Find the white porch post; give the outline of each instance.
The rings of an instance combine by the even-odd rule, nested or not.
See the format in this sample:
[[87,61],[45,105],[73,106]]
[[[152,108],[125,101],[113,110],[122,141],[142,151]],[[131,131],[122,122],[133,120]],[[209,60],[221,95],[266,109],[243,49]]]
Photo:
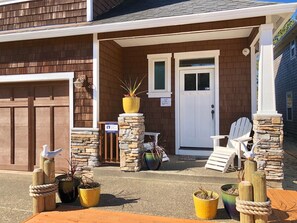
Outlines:
[[257,76],[256,57],[255,46],[253,45],[251,45],[251,108],[252,114],[256,113],[257,111]]
[[258,169],[264,170],[266,174],[267,184],[271,187],[282,188],[282,182],[284,178],[283,168],[282,170],[283,162],[283,124],[282,115],[277,113],[276,107],[274,75],[273,40],[273,24],[265,24],[260,26],[259,32],[260,36],[259,41],[259,74],[258,79],[259,83],[258,90],[258,108],[257,113],[253,115],[253,122],[254,138],[253,136],[254,143],[260,141],[255,151],[255,159],[258,165]]
[[260,53],[259,64],[259,74],[258,79],[259,83],[258,90],[258,109],[257,114],[266,115],[273,115],[277,114],[276,108],[275,95],[274,71],[273,48],[273,24],[264,24],[260,26],[259,33],[260,33],[259,46]]

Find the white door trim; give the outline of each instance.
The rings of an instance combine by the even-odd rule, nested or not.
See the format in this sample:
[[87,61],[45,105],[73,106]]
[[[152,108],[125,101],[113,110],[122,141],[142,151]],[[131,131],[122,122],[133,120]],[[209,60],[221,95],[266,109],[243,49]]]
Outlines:
[[[191,151],[187,151],[186,153],[181,154],[179,149],[180,147],[180,113],[179,111],[180,103],[179,84],[180,86],[179,75],[180,71],[184,69],[179,67],[180,60],[185,59],[209,58],[214,58],[215,60],[214,70],[215,80],[215,93],[214,91],[215,97],[215,134],[218,135],[219,133],[219,60],[220,50],[211,50],[209,51],[197,51],[177,53],[174,53],[175,63],[175,143],[175,154],[180,155],[197,155],[196,153]],[[201,67],[204,68],[208,68],[206,67]]]

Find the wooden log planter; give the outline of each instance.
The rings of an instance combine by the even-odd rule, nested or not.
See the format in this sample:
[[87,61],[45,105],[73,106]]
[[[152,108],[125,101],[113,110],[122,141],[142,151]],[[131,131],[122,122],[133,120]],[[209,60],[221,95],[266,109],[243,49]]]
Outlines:
[[56,198],[55,194],[58,190],[58,182],[55,178],[55,166],[54,159],[46,159],[41,156],[40,157],[40,167],[42,168],[38,168],[33,171],[33,180],[32,185],[29,186],[29,195],[34,198],[33,199],[33,214],[37,214],[42,212],[45,211],[50,211],[55,210],[56,206]]
[[266,177],[264,171],[256,171],[255,164],[256,162],[250,159],[245,161],[245,173],[247,173],[245,180],[239,184],[239,197],[236,198],[236,208],[240,213],[240,223],[268,223],[268,216],[272,213],[271,204],[270,200],[267,197]]

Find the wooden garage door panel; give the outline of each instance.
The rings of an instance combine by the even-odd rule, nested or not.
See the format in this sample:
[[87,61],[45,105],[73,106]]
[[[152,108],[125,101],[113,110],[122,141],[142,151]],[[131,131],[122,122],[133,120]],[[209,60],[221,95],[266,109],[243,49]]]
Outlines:
[[36,139],[35,140],[36,156],[34,164],[39,166],[39,156],[43,148],[42,146],[45,144],[50,145],[50,108],[48,107],[36,107],[35,110],[35,135]]
[[19,87],[15,87],[13,90],[13,93],[14,101],[28,101],[29,91],[28,87],[24,86],[26,87],[17,86]]
[[10,115],[10,109],[8,108],[0,108],[0,137],[0,162],[1,165],[10,164],[11,156],[11,134]]
[[15,164],[22,165],[27,165],[28,163],[28,108],[15,108],[15,139],[14,137],[15,150],[14,155],[15,153]]
[[51,86],[35,86],[34,88],[34,92],[35,100],[42,100],[47,99],[45,100],[50,100],[51,90]]
[[12,94],[12,89],[9,87],[0,87],[0,102],[5,102],[10,101],[10,98]]
[[59,148],[63,148],[63,151],[62,151],[60,156],[56,159],[56,164],[57,170],[62,170],[60,169],[66,166],[67,166],[67,162],[64,158],[69,159],[69,107],[55,107],[54,110],[54,127],[55,131],[54,144],[55,149]]
[[63,100],[67,99],[68,100],[69,91],[69,87],[68,85],[64,86],[66,85],[55,85],[53,88],[53,96],[54,100]]

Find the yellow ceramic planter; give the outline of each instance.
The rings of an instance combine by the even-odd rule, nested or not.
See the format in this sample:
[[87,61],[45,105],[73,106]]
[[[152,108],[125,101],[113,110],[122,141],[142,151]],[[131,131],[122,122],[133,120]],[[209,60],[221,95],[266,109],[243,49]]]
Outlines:
[[93,207],[98,205],[100,198],[100,186],[95,188],[90,188],[86,189],[82,188],[79,187],[79,196],[80,202],[83,207]]
[[[194,205],[195,207],[196,216],[201,219],[207,219],[207,220],[215,218],[217,211],[219,196],[217,193],[213,192],[213,196],[216,198],[212,200],[207,200],[198,198],[196,195],[199,191],[193,194]],[[210,194],[212,192],[208,191],[206,191]]]
[[124,97],[122,101],[123,103],[123,109],[125,113],[137,113],[139,111],[140,105],[140,98],[138,97]]

